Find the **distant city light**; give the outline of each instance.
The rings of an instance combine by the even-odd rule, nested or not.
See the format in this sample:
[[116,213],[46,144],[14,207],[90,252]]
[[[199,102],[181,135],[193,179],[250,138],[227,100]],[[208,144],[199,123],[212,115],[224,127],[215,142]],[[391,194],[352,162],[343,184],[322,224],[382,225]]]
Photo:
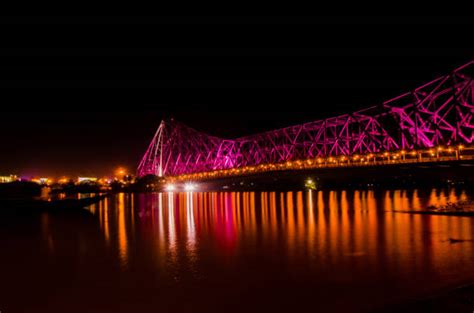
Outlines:
[[123,167],[118,167],[120,168],[117,168],[115,172],[117,176],[123,176],[127,174],[127,170]]
[[19,180],[17,175],[12,175],[8,176],[0,176],[0,183],[9,183]]
[[86,182],[96,182],[98,179],[95,177],[78,177],[78,181],[79,183]]
[[71,180],[68,178],[62,178],[58,180],[58,183],[63,184],[65,184],[69,182]]

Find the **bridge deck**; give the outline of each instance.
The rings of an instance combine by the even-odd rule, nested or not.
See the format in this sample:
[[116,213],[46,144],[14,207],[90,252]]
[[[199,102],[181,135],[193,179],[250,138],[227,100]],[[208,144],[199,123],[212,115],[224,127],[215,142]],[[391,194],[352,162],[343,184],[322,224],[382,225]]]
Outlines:
[[277,164],[264,164],[257,166],[230,169],[167,177],[168,180],[177,182],[184,181],[201,181],[212,180],[231,177],[252,176],[275,172],[288,171],[302,171],[322,169],[349,168],[384,167],[386,166],[400,165],[455,162],[460,161],[474,161],[474,147],[463,147],[451,148],[441,148],[413,151],[406,153],[402,151],[393,153],[389,153],[364,155],[356,155],[351,158],[343,156],[338,158],[334,157],[291,161]]

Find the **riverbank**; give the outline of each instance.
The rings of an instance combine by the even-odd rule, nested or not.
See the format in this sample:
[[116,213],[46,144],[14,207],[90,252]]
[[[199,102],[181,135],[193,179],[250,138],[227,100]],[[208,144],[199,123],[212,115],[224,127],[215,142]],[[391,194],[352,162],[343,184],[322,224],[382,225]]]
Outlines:
[[0,198],[0,207],[2,212],[41,212],[45,211],[52,212],[59,212],[64,213],[76,211],[84,208],[85,207],[98,202],[102,200],[108,196],[108,194],[100,194],[77,199],[73,198],[57,199],[41,199],[26,197]]
[[474,212],[442,212],[428,211],[422,210],[424,211],[403,211],[395,210],[390,212],[399,213],[412,214],[429,215],[433,215],[450,216],[469,217],[474,217]]
[[465,217],[474,217],[474,202],[471,200],[459,200],[454,202],[450,201],[445,204],[441,205],[428,205],[425,209],[419,210],[394,210],[391,212],[398,213],[414,214],[429,215],[454,216]]

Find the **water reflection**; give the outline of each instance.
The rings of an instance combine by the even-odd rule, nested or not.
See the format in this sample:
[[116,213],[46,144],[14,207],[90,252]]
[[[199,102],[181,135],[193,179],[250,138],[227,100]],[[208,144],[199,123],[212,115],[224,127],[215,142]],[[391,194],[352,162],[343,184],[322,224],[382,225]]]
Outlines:
[[125,223],[125,216],[126,212],[125,203],[125,197],[123,193],[118,195],[117,199],[118,219],[118,241],[119,253],[122,266],[127,266],[128,252],[127,231]]
[[421,252],[420,257],[425,258],[436,253],[440,258],[447,257],[442,253],[443,241],[449,238],[471,238],[473,229],[471,219],[451,217],[410,215],[390,212],[396,210],[419,210],[430,205],[438,205],[469,199],[465,191],[434,189],[428,192],[395,190],[377,194],[373,191],[338,191],[278,192],[171,193],[141,194],[137,195],[119,194],[114,198],[105,200],[89,209],[98,216],[105,239],[109,244],[116,243],[119,258],[123,266],[127,265],[130,255],[129,242],[135,228],[151,227],[151,234],[145,239],[156,241],[159,254],[170,256],[175,262],[182,249],[188,257],[197,258],[200,240],[212,241],[214,253],[232,255],[243,241],[245,246],[264,242],[266,247],[276,245],[285,247],[285,253],[290,259],[305,252],[315,258],[372,255],[370,262],[377,262],[376,257],[388,262],[401,262],[400,258],[411,259]]
[[[415,215],[393,212],[399,210],[421,210],[428,206],[468,200],[470,196],[463,190],[403,190],[381,191],[364,190],[346,191],[252,192],[203,192],[139,194],[119,194],[89,208],[97,217],[107,245],[120,262],[122,269],[143,268],[176,281],[211,279],[211,275],[227,275],[235,271],[249,279],[268,272],[271,277],[298,277],[303,280],[311,280],[312,288],[321,283],[323,289],[332,284],[353,286],[359,282],[363,286],[397,286],[403,289],[399,294],[435,289],[445,284],[474,277],[470,270],[474,264],[474,244],[468,241],[463,244],[449,244],[449,238],[474,240],[474,222],[472,218],[460,217]],[[412,283],[412,277],[416,277],[422,283]]]

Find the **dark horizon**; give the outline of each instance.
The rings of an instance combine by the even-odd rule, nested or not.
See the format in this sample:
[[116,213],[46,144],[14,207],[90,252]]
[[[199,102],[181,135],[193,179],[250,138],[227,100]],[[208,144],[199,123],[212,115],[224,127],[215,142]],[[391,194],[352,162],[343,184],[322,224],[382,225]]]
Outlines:
[[426,17],[357,18],[327,17],[283,18],[255,17],[224,19],[191,19],[184,17],[130,18],[96,17],[65,19],[50,17],[46,19],[3,19],[2,26],[10,31],[0,52],[3,57],[1,62],[2,102],[0,133],[3,151],[0,157],[0,175],[13,174],[47,176],[110,176],[118,166],[124,166],[133,173],[161,119],[172,117],[194,128],[216,136],[232,138],[351,112],[382,102],[414,88],[474,59],[474,44],[466,39],[473,22],[467,17],[430,18]]

